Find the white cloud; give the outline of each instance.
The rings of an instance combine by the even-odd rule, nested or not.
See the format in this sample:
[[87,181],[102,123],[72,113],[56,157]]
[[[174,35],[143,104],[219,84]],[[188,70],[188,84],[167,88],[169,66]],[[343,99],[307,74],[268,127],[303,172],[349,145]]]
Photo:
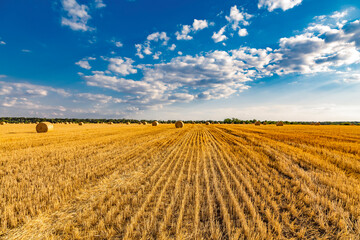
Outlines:
[[180,51],[178,51],[178,55],[182,55],[184,54]]
[[188,34],[192,33],[208,28],[209,25],[207,20],[200,20],[194,19],[192,26],[188,25],[182,25],[182,29],[180,33],[178,30],[175,34],[177,40],[191,40],[194,38]]
[[266,8],[269,12],[273,12],[272,11],[279,8],[285,11],[294,7],[301,4],[302,0],[259,0],[258,4],[258,8]]
[[137,53],[135,55],[142,59],[144,58],[144,55],[142,53],[142,48],[143,48],[142,44],[135,44],[135,49],[136,47]]
[[[248,20],[252,18],[254,16],[252,15],[247,13],[243,10],[239,11],[239,10],[236,5],[235,5],[231,7],[229,16],[225,16],[225,17],[228,22],[228,24],[222,27],[218,32],[214,32],[212,36],[212,40],[213,39],[215,43],[222,42],[228,39],[228,38],[225,34],[225,32],[229,25],[231,25],[231,29],[234,31],[238,31],[237,32],[240,37],[248,36],[248,32],[246,28],[242,28],[241,26],[247,26],[250,24]],[[235,34],[231,33],[230,35],[231,37]],[[225,46],[225,43],[222,44]]]
[[187,93],[175,93],[171,95],[168,99],[173,101],[186,102],[190,102],[194,100],[195,98],[195,96]]
[[139,108],[135,107],[131,106],[133,107],[127,107],[126,110],[131,111],[136,111],[134,112],[139,111]]
[[220,32],[214,32],[212,36],[212,40],[213,39],[215,43],[221,42],[227,39],[227,35],[226,37],[224,34],[226,27],[225,25],[224,27],[223,27],[218,31]]
[[63,8],[66,13],[67,17],[62,17],[61,24],[64,26],[69,26],[72,30],[77,31],[86,31],[91,30],[93,29],[86,25],[88,21],[91,17],[88,13],[88,8],[87,6],[82,4],[82,5],[78,4],[76,0],[62,0],[62,2]]
[[207,20],[200,20],[194,19],[193,26],[193,30],[196,31],[204,29],[208,27],[208,23]]
[[[52,106],[34,102],[26,98],[9,97],[5,97],[2,102],[1,106],[3,107],[15,109],[17,110],[21,110],[21,113],[24,113],[23,110],[28,110],[32,111],[36,110],[45,111],[51,111],[64,112],[68,109],[62,106]],[[62,115],[61,113],[58,115]]]
[[[316,23],[312,24],[297,35],[280,39],[278,48],[273,49],[269,48],[261,49],[243,47],[227,51],[213,51],[193,56],[178,56],[167,62],[134,66],[134,68],[141,69],[143,75],[142,79],[136,80],[122,78],[102,72],[95,72],[91,75],[83,76],[88,85],[98,87],[111,89],[125,94],[124,103],[130,103],[141,110],[151,106],[159,108],[167,104],[197,100],[224,99],[249,88],[249,82],[276,74],[281,75],[293,73],[304,74],[335,71],[337,67],[346,67],[352,64],[360,63],[359,43],[360,21],[345,22],[341,25],[335,23],[329,24],[323,23],[328,17],[323,17],[322,24]],[[240,36],[247,35],[247,30],[239,27],[242,22],[241,18],[234,15],[229,23],[235,24]],[[222,42],[227,38],[224,34],[227,24],[218,33],[214,33],[213,37],[214,41]],[[358,82],[360,77],[356,72],[343,78],[345,82]],[[148,41],[158,38],[157,34],[150,36]],[[157,58],[157,51],[152,58]],[[142,54],[144,50],[140,49]]]
[[166,32],[157,32],[153,33],[147,36],[147,39],[150,43],[150,41],[156,41],[154,42],[162,41],[163,46],[164,45],[167,45],[168,40],[171,39],[167,36]]
[[167,36],[166,32],[155,32],[147,36],[147,40],[142,44],[135,44],[136,51],[137,51],[135,55],[142,59],[143,57],[144,59],[144,54],[147,55],[151,55],[153,54],[151,46],[152,42],[161,42],[161,45],[165,46],[168,42],[171,39]]
[[0,41],[0,45],[6,45],[6,42],[2,41]]
[[292,37],[280,39],[280,47],[277,51],[283,56],[281,61],[279,61],[277,72],[280,74],[295,72],[304,73],[311,73],[332,71],[333,67],[344,66],[360,62],[360,53],[358,49],[360,46],[360,24],[355,21],[344,25],[345,26],[334,27],[318,24],[314,24],[306,29],[304,33]]
[[26,89],[26,94],[33,95],[42,96],[46,96],[48,95],[48,91],[44,89],[28,89],[27,91]]
[[82,68],[87,69],[87,70],[91,69],[91,67],[88,61],[86,60],[81,60],[75,63],[75,64],[81,67]]
[[[195,99],[202,99],[207,100],[225,98],[249,88],[246,83],[260,77],[271,75],[270,69],[273,67],[272,63],[279,59],[279,54],[275,53],[272,49],[261,49],[241,48],[230,52],[220,51],[215,51],[196,56],[181,56],[174,58],[169,62],[165,63],[141,65],[135,66],[143,71],[143,78],[140,80],[127,79],[118,77],[110,72],[93,71],[92,75],[82,76],[90,87],[91,86],[110,89],[125,94],[125,99],[123,103],[129,102],[142,109],[152,106],[162,107],[164,105],[180,101],[182,102],[191,101]],[[114,65],[110,64],[108,69],[116,74],[127,75],[136,71],[131,59],[118,58],[110,60]],[[156,59],[161,52],[158,52],[152,57]],[[188,90],[184,94],[184,88]]]
[[119,48],[122,47],[123,47],[123,43],[119,41],[114,41],[115,46]]
[[177,45],[173,44],[168,48],[170,51],[174,51],[176,47],[176,46]]
[[246,29],[245,28],[241,28],[240,30],[239,28],[238,35],[241,37],[243,37],[248,35],[248,33]]
[[153,55],[153,59],[159,59],[159,58],[162,53],[162,52],[159,51],[157,52]]
[[132,59],[128,58],[124,58],[118,57],[120,58],[110,58],[109,61],[110,63],[108,67],[109,70],[119,74],[123,76],[130,75],[128,74],[133,74],[137,73],[137,68],[136,70],[132,64],[135,62]]
[[31,50],[25,49],[20,50],[25,53],[31,53]]
[[110,102],[119,103],[120,103],[124,100],[117,98],[113,98],[112,96],[108,96],[103,94],[99,94],[85,93],[81,93],[77,94],[77,97],[83,98],[87,100],[99,102],[98,103],[106,104]]
[[348,75],[344,77],[343,80],[346,83],[360,83],[360,73],[353,73],[349,74],[346,74]]
[[227,98],[233,94],[239,91],[242,91],[249,88],[250,87],[243,85],[237,88],[239,89],[234,89],[233,86],[229,86],[221,84],[217,84],[219,85],[214,85],[214,87],[201,93],[197,96],[200,99],[207,100],[220,99]]
[[131,95],[135,95],[134,99],[141,96],[146,97],[146,96],[151,97],[151,95],[161,95],[166,88],[163,84],[155,81],[151,84],[146,81],[136,81],[131,79],[119,78],[114,76],[110,76],[99,73],[87,76],[84,76],[84,78],[87,82],[87,85],[110,89],[115,91],[120,92],[126,93]]
[[343,18],[348,15],[348,10],[347,10],[340,12],[336,11],[329,17],[337,19]]
[[243,11],[240,12],[237,7],[236,5],[230,8],[230,15],[225,17],[226,18],[228,22],[232,24],[232,28],[233,30],[237,30],[239,28],[239,24],[241,24],[244,26],[248,26],[249,24],[248,20],[254,16]]
[[181,32],[177,32],[175,33],[177,41],[178,40],[189,40],[193,39],[193,37],[189,35],[188,35],[192,30],[191,31],[191,26],[189,25],[183,25],[182,28]]
[[96,8],[102,8],[107,6],[103,3],[103,0],[95,0]]
[[61,96],[66,97],[70,96],[71,94],[66,91],[62,89],[57,89],[50,87],[43,86],[26,83],[6,82],[0,81],[0,95],[2,96],[6,96],[19,98],[36,97],[42,97],[46,96],[50,93],[48,92],[55,93]]
[[63,89],[56,88],[40,85],[36,85],[27,83],[11,82],[6,82],[0,81],[0,111],[7,114],[13,115],[47,117],[60,117],[62,116],[71,117],[72,112],[76,114],[72,117],[80,117],[79,114],[85,114],[84,117],[91,113],[94,114],[93,117],[99,116],[118,115],[119,111],[119,103],[124,103],[123,99],[117,97],[94,93],[72,93],[68,92]]

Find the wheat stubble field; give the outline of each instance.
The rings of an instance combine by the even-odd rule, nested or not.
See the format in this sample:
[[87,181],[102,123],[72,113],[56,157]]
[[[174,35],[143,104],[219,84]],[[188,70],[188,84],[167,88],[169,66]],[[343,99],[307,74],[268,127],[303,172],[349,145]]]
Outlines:
[[8,124],[0,127],[0,239],[290,239],[359,239],[360,231],[360,126],[298,126],[210,125],[186,124],[184,128],[177,129],[167,124],[156,126],[87,124],[83,126],[73,125],[54,125],[54,131],[44,134],[35,134],[35,124],[21,125]]

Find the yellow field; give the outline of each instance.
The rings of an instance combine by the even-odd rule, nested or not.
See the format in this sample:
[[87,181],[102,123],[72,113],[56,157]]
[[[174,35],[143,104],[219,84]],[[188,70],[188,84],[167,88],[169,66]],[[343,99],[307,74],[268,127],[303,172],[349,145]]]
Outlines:
[[184,128],[176,129],[173,124],[156,126],[107,124],[63,125],[55,124],[53,133],[35,134],[35,125],[8,125],[0,126],[0,238],[7,239],[161,239],[175,238],[180,239],[286,239],[290,238],[359,239],[360,233],[360,126],[296,126],[212,125],[208,126],[187,124]]

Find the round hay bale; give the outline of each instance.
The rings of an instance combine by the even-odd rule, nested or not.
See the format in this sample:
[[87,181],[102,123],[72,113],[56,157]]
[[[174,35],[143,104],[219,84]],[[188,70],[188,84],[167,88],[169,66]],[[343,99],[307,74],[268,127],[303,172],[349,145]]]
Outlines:
[[194,120],[193,122],[192,120],[191,124],[195,124]]
[[114,123],[112,122],[107,123],[110,125],[111,125]]
[[79,122],[79,125],[82,126],[85,124],[83,122]]
[[156,121],[154,121],[153,123],[152,121],[152,126],[158,126],[160,124]]
[[282,121],[278,121],[280,122],[277,122],[276,126],[283,126],[284,125]]
[[53,130],[53,124],[49,122],[42,122],[36,125],[36,129],[37,133],[43,133],[48,132]]
[[255,126],[260,126],[261,125],[260,121],[256,121],[255,124]]
[[315,123],[315,126],[320,126],[321,124],[322,123],[319,122]]
[[0,125],[5,125],[7,123],[5,122],[1,122]]
[[204,124],[209,125],[210,125],[210,122],[207,122]]
[[128,122],[125,124],[129,125],[132,123]]
[[147,125],[147,122],[145,121],[141,123],[144,125]]
[[263,122],[263,125],[267,125],[267,122]]
[[176,129],[177,128],[181,128],[184,127],[184,123],[181,121],[177,121],[175,124]]

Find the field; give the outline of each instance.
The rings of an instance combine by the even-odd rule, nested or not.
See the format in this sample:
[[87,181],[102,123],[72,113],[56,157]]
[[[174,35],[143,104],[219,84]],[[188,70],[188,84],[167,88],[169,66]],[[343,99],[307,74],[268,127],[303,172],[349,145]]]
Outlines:
[[290,239],[359,239],[360,233],[360,126],[299,126],[209,125],[188,124],[179,130],[167,124],[157,126],[89,124],[83,126],[54,124],[54,132],[35,134],[35,124],[18,125],[9,124],[0,127],[0,239],[7,239]]

